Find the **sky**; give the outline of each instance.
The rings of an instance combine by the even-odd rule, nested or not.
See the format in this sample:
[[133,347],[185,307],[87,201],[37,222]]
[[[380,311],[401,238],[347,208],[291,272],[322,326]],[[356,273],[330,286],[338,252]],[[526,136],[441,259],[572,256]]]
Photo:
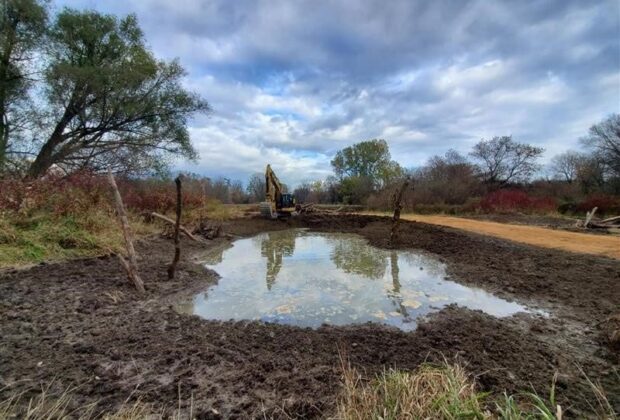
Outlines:
[[430,157],[454,149],[466,155],[478,140],[504,135],[545,148],[544,161],[568,149],[580,149],[579,141],[591,125],[620,110],[620,0],[542,0],[538,1],[422,0],[305,0],[56,0],[54,7],[86,8],[119,15],[136,14],[149,46],[160,59],[178,59],[188,72],[184,84],[204,97],[214,109],[209,115],[198,115],[190,123],[190,136],[200,156],[196,163],[178,161],[174,168],[214,177],[221,176],[244,180],[270,163],[281,180],[290,186],[331,175],[330,161],[338,150],[360,141],[381,137],[388,142],[393,158],[406,168],[420,167]]

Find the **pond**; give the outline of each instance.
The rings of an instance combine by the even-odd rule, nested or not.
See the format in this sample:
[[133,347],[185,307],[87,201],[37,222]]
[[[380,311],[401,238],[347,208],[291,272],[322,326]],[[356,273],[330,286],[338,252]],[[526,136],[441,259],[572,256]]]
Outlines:
[[177,310],[213,320],[257,320],[315,328],[322,324],[343,325],[370,322],[387,324],[406,330],[414,330],[418,318],[453,303],[472,309],[478,309],[495,316],[502,317],[528,310],[524,306],[498,298],[480,289],[467,287],[449,279],[444,264],[430,255],[411,251],[379,249],[368,244],[366,240],[354,234],[313,232],[302,229],[291,229],[260,234],[250,238],[236,240],[218,249],[211,250],[204,258],[204,264],[221,276],[217,283],[197,295],[190,301],[177,305]]

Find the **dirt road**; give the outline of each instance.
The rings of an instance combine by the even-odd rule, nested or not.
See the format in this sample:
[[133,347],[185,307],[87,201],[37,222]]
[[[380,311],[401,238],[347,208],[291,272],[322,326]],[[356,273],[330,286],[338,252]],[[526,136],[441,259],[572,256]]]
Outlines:
[[614,236],[606,236],[557,230],[537,226],[517,225],[438,215],[427,215],[407,214],[401,216],[403,219],[450,227],[510,240],[536,246],[563,250],[573,252],[603,256],[620,259],[620,237]]

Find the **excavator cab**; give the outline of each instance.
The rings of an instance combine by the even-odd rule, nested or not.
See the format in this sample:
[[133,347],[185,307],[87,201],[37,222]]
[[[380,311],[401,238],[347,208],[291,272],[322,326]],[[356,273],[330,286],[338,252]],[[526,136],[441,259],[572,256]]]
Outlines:
[[285,193],[280,195],[280,208],[286,208],[295,207],[295,198],[293,194],[287,193]]
[[269,165],[267,165],[265,174],[266,188],[266,201],[260,203],[260,212],[263,217],[270,219],[276,219],[279,217],[286,217],[291,215],[297,208],[297,204],[293,194],[283,192],[283,187],[279,180]]

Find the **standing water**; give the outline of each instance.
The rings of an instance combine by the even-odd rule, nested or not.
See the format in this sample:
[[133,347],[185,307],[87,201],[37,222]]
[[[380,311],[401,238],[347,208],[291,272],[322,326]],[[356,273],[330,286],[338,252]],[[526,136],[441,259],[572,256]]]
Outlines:
[[395,326],[405,330],[413,330],[419,317],[453,303],[472,309],[479,309],[495,316],[507,316],[527,309],[522,306],[496,297],[480,289],[467,287],[447,279],[445,264],[428,255],[409,251],[384,250],[371,246],[361,237],[353,234],[308,232],[301,228],[260,234],[252,238],[236,240],[224,248],[212,251],[204,260],[207,267],[216,271],[221,277],[216,284],[194,297],[193,301],[178,305],[179,311],[214,320],[257,320],[317,328],[322,324],[345,325],[371,321]]

